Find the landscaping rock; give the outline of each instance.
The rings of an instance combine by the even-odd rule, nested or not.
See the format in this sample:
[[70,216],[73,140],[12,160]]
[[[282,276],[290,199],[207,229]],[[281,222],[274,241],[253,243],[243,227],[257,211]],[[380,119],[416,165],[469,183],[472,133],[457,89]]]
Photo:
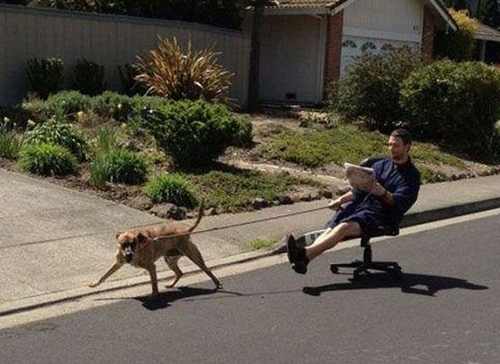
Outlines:
[[298,193],[297,197],[299,201],[311,201],[311,194],[307,192],[304,192],[299,194]]
[[320,191],[321,195],[326,198],[329,199],[333,198],[333,194],[331,190],[325,189],[324,189]]
[[146,196],[137,196],[130,202],[129,206],[135,209],[142,210],[148,210],[152,208],[153,204],[151,200]]
[[205,210],[205,215],[208,216],[214,216],[218,214],[217,209],[216,207],[212,207]]
[[182,220],[186,219],[187,213],[188,212],[187,208],[183,207],[178,207],[176,211],[172,214],[172,218],[175,220]]
[[322,197],[322,195],[320,191],[312,191],[310,194],[310,200],[312,201],[316,200],[320,200]]
[[288,195],[283,195],[279,197],[279,201],[281,205],[284,205],[293,204],[293,198]]
[[179,212],[178,213],[179,208],[175,205],[170,203],[163,203],[165,204],[161,204],[153,206],[150,211],[153,214],[161,218],[166,219],[175,219],[174,216],[178,216]]
[[264,208],[268,206],[268,202],[264,199],[260,198],[255,198],[252,203],[252,205],[255,209],[259,209]]

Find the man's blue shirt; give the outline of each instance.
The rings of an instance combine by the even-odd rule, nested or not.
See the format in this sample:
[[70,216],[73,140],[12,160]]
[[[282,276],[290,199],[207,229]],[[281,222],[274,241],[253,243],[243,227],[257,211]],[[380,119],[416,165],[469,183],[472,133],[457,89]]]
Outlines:
[[399,226],[403,216],[417,200],[420,187],[420,174],[409,158],[405,164],[396,164],[391,158],[387,158],[374,163],[372,167],[375,173],[375,179],[387,190],[393,195],[394,201],[394,205],[390,205],[384,202],[382,198],[369,193],[353,189],[352,191],[356,197],[353,202],[343,207],[326,225],[331,228],[341,222],[348,221],[355,221],[359,223],[363,231],[367,232],[380,226]]

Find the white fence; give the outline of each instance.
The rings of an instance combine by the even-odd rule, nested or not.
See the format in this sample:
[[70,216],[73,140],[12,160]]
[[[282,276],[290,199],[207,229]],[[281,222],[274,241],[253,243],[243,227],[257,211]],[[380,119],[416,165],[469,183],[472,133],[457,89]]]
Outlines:
[[117,66],[135,62],[137,54],[143,54],[157,45],[159,36],[172,38],[174,35],[184,46],[190,38],[194,49],[199,49],[214,46],[215,50],[221,53],[218,60],[225,68],[235,74],[229,96],[238,100],[239,104],[243,106],[247,98],[250,38],[242,32],[227,30],[198,24],[163,20],[74,12],[9,5],[0,5],[0,105],[17,102],[25,96],[28,86],[26,75],[26,61],[31,58],[57,57],[64,61],[66,75],[69,76],[79,58],[84,57],[104,66],[106,70],[106,80],[108,88],[119,90],[120,84]]

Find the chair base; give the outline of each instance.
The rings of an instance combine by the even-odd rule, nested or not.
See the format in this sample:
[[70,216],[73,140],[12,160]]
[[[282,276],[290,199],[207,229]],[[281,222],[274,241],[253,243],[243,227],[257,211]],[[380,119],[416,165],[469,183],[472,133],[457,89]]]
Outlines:
[[394,277],[399,279],[402,275],[402,269],[397,262],[365,262],[357,260],[351,263],[333,263],[330,265],[330,269],[334,274],[339,273],[339,268],[354,268],[354,279],[359,279],[362,273],[371,274],[370,270],[373,270],[387,272],[393,274]]

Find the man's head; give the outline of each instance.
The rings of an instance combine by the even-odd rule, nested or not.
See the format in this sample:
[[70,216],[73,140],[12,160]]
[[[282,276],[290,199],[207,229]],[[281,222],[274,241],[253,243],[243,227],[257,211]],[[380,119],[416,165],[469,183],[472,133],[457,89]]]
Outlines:
[[388,143],[389,150],[392,158],[395,162],[401,164],[407,161],[412,142],[412,138],[410,133],[404,129],[395,129],[390,135]]

